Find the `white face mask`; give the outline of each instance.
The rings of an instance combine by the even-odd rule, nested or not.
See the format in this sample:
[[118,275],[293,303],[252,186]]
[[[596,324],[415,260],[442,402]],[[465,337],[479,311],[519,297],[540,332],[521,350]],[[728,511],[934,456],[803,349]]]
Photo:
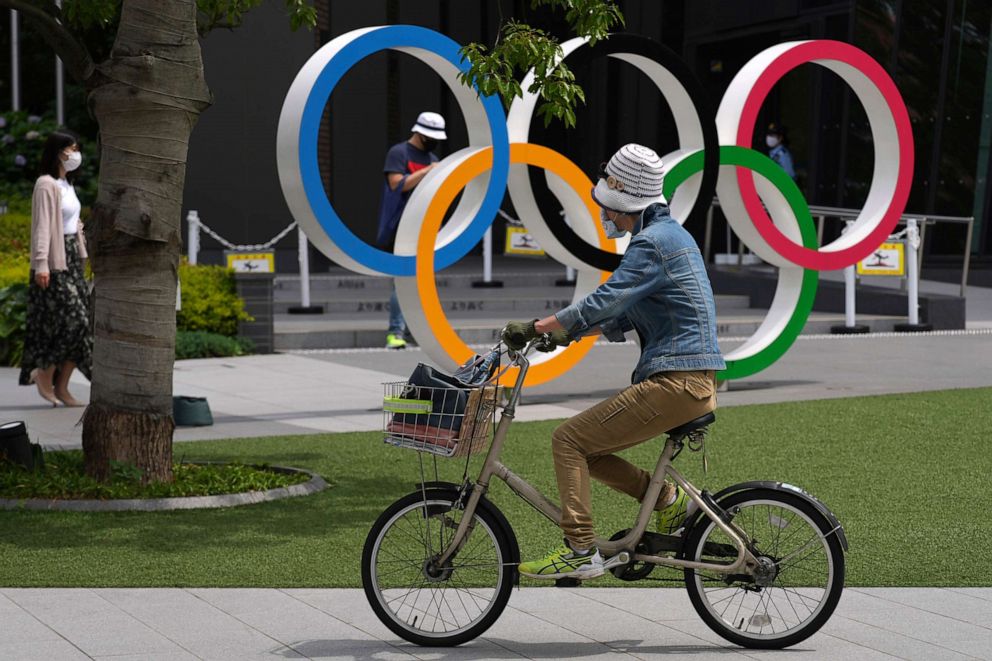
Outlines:
[[77,151],[73,151],[68,154],[67,160],[63,161],[63,166],[67,172],[71,172],[79,168],[82,162],[82,154]]
[[780,141],[777,137],[769,134],[766,138],[766,144],[769,148],[773,148],[777,146],[780,142]]
[[600,222],[608,239],[615,239],[623,237],[627,232],[618,228],[613,220],[608,218],[606,209],[600,209]]

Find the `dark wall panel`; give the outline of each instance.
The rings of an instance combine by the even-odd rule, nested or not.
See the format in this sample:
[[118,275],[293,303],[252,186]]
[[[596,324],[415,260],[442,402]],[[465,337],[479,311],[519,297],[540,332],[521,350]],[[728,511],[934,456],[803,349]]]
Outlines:
[[[183,210],[198,209],[202,221],[233,243],[265,242],[292,221],[279,185],[276,163],[276,132],[280,110],[287,91],[298,70],[313,52],[314,36],[308,31],[291,32],[282,1],[271,0],[247,15],[243,25],[235,30],[216,30],[202,41],[206,78],[214,97],[214,105],[202,115],[190,142]],[[290,268],[295,260],[295,234],[280,243],[279,268]],[[222,254],[213,239],[203,237],[202,261],[220,263]]]

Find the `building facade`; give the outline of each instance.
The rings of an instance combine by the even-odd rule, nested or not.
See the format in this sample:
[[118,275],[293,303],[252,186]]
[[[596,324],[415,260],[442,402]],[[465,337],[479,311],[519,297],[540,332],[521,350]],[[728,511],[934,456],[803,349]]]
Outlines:
[[[992,93],[989,39],[992,16],[991,3],[965,0],[770,0],[756,4],[721,0],[620,1],[628,31],[659,40],[680,54],[700,80],[714,110],[733,76],[751,57],[773,44],[796,39],[836,39],[856,45],[878,60],[896,81],[909,109],[916,145],[914,184],[906,211],[977,218],[970,248],[977,266],[992,262],[992,233],[987,219],[992,202],[988,178],[992,157]],[[276,127],[283,98],[298,69],[321,44],[351,29],[384,24],[416,24],[440,31],[460,43],[493,43],[500,24],[512,16],[567,38],[564,20],[551,12],[531,10],[529,0],[462,2],[455,0],[337,2],[316,0],[320,21],[317,31],[290,32],[281,0],[271,0],[250,15],[237,31],[212,33],[203,42],[207,80],[216,96],[214,106],[201,117],[190,147],[185,209],[197,209],[203,221],[235,243],[258,243],[271,237],[292,220],[278,184],[275,162]],[[450,92],[425,65],[405,54],[384,51],[356,65],[337,86],[328,104],[319,148],[327,194],[341,216],[356,234],[372,242],[376,228],[384,154],[390,145],[406,138],[418,111],[435,110],[447,117],[449,139],[440,152],[442,156],[467,144],[463,120]],[[873,161],[870,129],[857,99],[836,76],[822,67],[806,66],[787,74],[765,101],[760,122],[786,125],[800,185],[811,204],[858,208],[867,194]],[[620,145],[632,141],[650,144],[662,154],[676,147],[671,115],[663,98],[640,73],[622,62],[593,60],[575,69],[588,101],[577,111],[578,128],[569,131],[534,120],[531,139],[564,153],[590,174]],[[925,251],[930,265],[959,265],[966,240],[963,226],[941,225],[929,232]],[[290,236],[279,245],[278,270],[295,269],[295,240]],[[222,255],[212,240],[204,239],[203,261],[220,261]],[[557,212],[551,195],[538,195],[548,214]],[[763,126],[758,128],[754,147],[765,151]],[[714,228],[715,250],[721,250],[721,228]],[[318,270],[330,264],[315,255]],[[704,228],[688,228],[700,238]],[[514,214],[508,198],[503,209]]]

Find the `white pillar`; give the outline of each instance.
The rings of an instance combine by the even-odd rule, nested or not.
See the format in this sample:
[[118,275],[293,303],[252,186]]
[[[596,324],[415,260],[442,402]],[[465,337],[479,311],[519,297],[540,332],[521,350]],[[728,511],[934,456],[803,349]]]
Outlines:
[[[56,56],[56,67],[55,71],[56,79],[56,121],[58,126],[64,126],[65,122],[64,82],[64,68],[63,63],[60,57]],[[62,0],[56,0],[56,5],[60,10],[62,5]]]
[[300,274],[301,300],[301,304],[303,308],[309,308],[311,305],[310,296],[308,240],[302,228],[298,226],[298,255]]
[[[870,326],[856,324],[856,286],[857,282],[856,265],[852,264],[844,268],[845,296],[845,322],[843,326],[838,325],[830,326],[831,333],[838,334],[862,334],[870,332]],[[842,233],[846,233],[853,224],[853,220],[847,220]]]
[[10,13],[11,37],[11,110],[16,111],[21,110],[20,81],[20,52],[19,35],[18,12],[12,9]]
[[[574,282],[576,279],[576,270],[570,266],[566,266],[566,282]],[[570,227],[571,225],[570,220],[568,216],[563,209],[562,211],[561,209],[560,214],[563,218],[566,224]]]
[[483,247],[483,282],[488,283],[492,281],[492,227],[491,224],[484,234]]
[[918,282],[918,268],[917,253],[920,243],[920,236],[915,218],[907,218],[906,254],[908,289],[908,323],[912,326],[919,325]]
[[856,305],[855,286],[856,282],[855,275],[855,266],[851,265],[844,268],[845,294],[845,325],[853,328],[856,324]]
[[61,127],[65,125],[65,112],[64,89],[64,69],[62,61],[59,57],[56,57],[56,121],[58,126]]
[[199,247],[199,222],[198,211],[194,210],[190,210],[187,215],[188,231],[187,249],[188,263],[196,266]]

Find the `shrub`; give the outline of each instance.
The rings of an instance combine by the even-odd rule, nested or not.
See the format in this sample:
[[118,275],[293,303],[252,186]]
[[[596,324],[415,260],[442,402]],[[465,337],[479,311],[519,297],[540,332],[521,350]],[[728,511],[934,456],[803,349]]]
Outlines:
[[8,213],[0,215],[0,288],[16,283],[27,283],[30,269],[30,230],[31,226],[30,211],[24,209],[25,201],[17,199],[8,202],[9,206]]
[[142,472],[132,465],[111,461],[111,476],[108,482],[99,482],[85,475],[82,451],[45,452],[45,467],[43,471],[31,472],[0,460],[0,498],[93,499],[153,498],[198,496],[259,491],[288,486],[308,481],[310,476],[302,473],[290,474],[273,472],[266,465],[250,466],[238,463],[222,464],[188,464],[181,461],[173,466],[174,482],[142,485]]
[[183,331],[179,330],[176,337],[176,359],[182,359],[237,356],[253,353],[254,345],[248,338],[238,337],[230,337],[203,331]]
[[0,289],[0,365],[16,367],[20,364],[23,352],[27,310],[28,288],[27,283],[17,283]]
[[[36,116],[23,111],[0,113],[0,199],[11,197],[30,198],[35,181],[39,173],[39,162],[44,143],[50,133],[58,128],[54,119],[50,115]],[[81,135],[83,162],[75,177],[75,186],[84,205],[95,201],[98,182],[98,165],[99,153],[96,140]]]
[[218,266],[191,265],[184,263],[179,268],[181,288],[181,310],[177,312],[177,330],[190,331],[205,331],[231,337],[236,335],[238,321],[248,321],[252,319],[244,310],[244,303],[236,293],[233,270]]

